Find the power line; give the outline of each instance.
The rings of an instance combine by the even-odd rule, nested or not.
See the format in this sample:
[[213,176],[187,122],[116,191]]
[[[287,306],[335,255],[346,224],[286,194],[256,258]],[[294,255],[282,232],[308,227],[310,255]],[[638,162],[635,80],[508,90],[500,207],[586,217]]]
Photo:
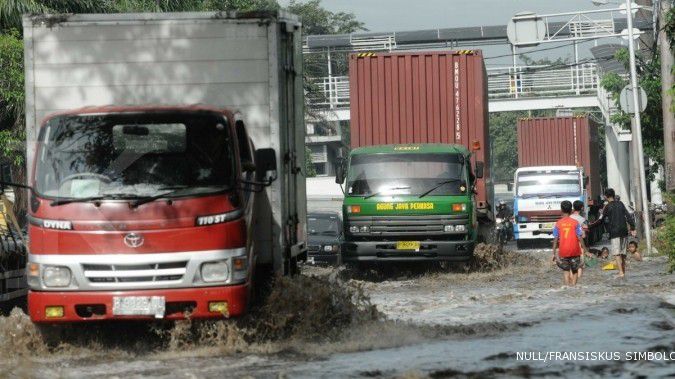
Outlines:
[[[545,51],[553,50],[567,47],[575,45],[573,44],[575,43],[571,43],[563,45],[551,47],[532,50],[525,52],[521,52],[514,54],[511,53],[502,55],[487,57],[484,58],[484,60],[496,59],[499,58],[517,56],[534,53],[538,52]],[[594,41],[600,38],[594,38],[587,41]]]
[[487,75],[491,78],[494,77],[507,76],[511,76],[515,74],[527,74],[534,73],[542,71],[548,71],[552,70],[559,69],[569,68],[586,64],[591,63],[597,63],[603,61],[613,60],[615,57],[604,57],[602,58],[586,59],[578,62],[566,64],[559,64],[536,67],[527,68],[514,72],[507,72]]

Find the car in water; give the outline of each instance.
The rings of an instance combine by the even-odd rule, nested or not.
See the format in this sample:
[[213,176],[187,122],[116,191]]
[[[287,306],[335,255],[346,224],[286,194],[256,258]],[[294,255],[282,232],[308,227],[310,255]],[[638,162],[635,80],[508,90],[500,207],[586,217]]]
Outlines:
[[310,264],[340,264],[340,248],[342,237],[342,220],[338,212],[330,211],[317,211],[315,212],[309,212],[307,216],[308,242],[308,255],[307,262]]

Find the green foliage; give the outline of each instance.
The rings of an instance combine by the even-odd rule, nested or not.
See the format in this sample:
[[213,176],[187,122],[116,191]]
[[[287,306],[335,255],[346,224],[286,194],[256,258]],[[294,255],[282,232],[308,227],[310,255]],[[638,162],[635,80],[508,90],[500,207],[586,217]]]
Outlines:
[[675,195],[671,195],[665,199],[669,205],[669,209],[671,209],[671,213],[666,218],[664,224],[655,231],[653,245],[659,253],[668,256],[670,273],[675,272],[675,213],[672,212],[675,200]]
[[6,34],[0,34],[0,120],[16,119],[22,115],[24,103],[24,79],[23,56],[23,43],[16,31],[12,31]]
[[23,161],[25,136],[23,130],[24,92],[23,44],[17,32],[13,31],[6,34],[0,34],[0,151],[7,161],[19,165]]
[[321,0],[310,0],[303,2],[291,0],[287,9],[294,14],[301,16],[303,25],[303,32],[305,35],[350,33],[361,30],[365,30],[363,23],[357,20],[353,13],[339,12],[331,12],[321,7]]
[[[671,47],[675,49],[675,7],[673,7],[667,13],[663,15],[662,24],[663,22],[663,28],[669,41]],[[661,0],[666,1],[668,0]]]
[[315,177],[317,173],[312,160],[311,154],[311,150],[307,147],[305,147],[305,176],[308,177]]
[[518,156],[516,127],[518,118],[527,116],[527,112],[501,112],[499,113],[490,113],[489,118],[489,132],[491,140],[491,155],[492,167],[491,174],[494,182],[509,182],[513,180],[513,176],[515,171],[518,166]]
[[[647,57],[637,54],[636,59],[636,66],[639,84],[647,94],[648,101],[646,110],[640,116],[644,154],[654,162],[648,171],[649,180],[653,180],[659,166],[664,165],[663,126],[662,122],[661,87],[661,68],[659,56],[655,53],[653,57]],[[629,82],[615,73],[608,73],[602,78],[600,85],[608,91],[617,103],[621,91]],[[631,115],[620,110],[609,120],[627,130],[631,128]],[[629,58],[628,49],[619,49],[615,54],[615,58],[629,69]]]

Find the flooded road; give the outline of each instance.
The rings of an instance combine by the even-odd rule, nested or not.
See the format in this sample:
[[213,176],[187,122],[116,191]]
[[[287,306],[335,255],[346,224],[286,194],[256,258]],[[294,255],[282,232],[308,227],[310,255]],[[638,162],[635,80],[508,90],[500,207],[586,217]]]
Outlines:
[[[549,263],[550,251],[530,250],[507,255],[502,264],[483,271],[358,275],[326,268],[307,267],[303,272],[310,277],[303,281],[304,289],[288,287],[265,312],[278,312],[286,301],[302,310],[276,317],[266,313],[254,322],[245,323],[229,321],[198,327],[187,323],[157,332],[140,330],[138,325],[79,330],[59,347],[45,348],[26,316],[17,311],[11,316],[0,319],[0,376],[25,377],[132,378],[149,376],[162,378],[243,377],[269,378],[364,377],[443,377],[466,376],[480,377],[533,375],[601,377],[664,376],[675,374],[675,364],[667,360],[675,349],[675,276],[666,273],[666,259],[661,257],[647,258],[642,262],[630,261],[626,280],[614,280],[615,271],[602,271],[600,265],[587,269],[576,288],[563,287],[561,271]],[[635,352],[652,352],[652,360],[643,359],[633,360]],[[350,287],[350,291],[333,291],[340,286]],[[569,353],[588,352],[572,358]],[[347,296],[356,301],[348,304]]]

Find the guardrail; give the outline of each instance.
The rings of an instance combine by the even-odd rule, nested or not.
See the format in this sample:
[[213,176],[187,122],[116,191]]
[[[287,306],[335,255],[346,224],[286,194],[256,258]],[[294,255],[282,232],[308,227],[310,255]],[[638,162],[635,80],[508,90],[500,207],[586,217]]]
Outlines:
[[490,98],[498,99],[505,98],[570,96],[596,93],[598,85],[597,65],[592,63],[587,63],[569,67],[553,68],[546,66],[524,66],[493,68],[488,69],[488,93]]
[[[559,68],[552,68],[548,66],[518,66],[489,68],[487,72],[488,76],[488,95],[490,99],[515,99],[524,97],[528,98],[585,95],[597,93],[599,80],[598,78],[597,65],[593,63],[586,63],[569,67]],[[349,107],[349,76],[331,76],[311,79],[311,84],[316,90],[308,93],[308,102],[310,107],[321,109],[337,109]]]

